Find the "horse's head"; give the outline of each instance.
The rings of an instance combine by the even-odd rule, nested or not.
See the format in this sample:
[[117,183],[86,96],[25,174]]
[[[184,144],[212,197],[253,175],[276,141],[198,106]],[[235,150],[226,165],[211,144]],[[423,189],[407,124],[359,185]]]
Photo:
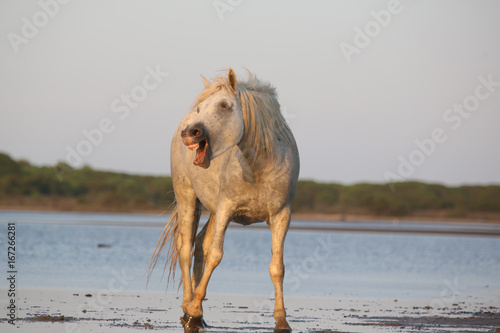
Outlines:
[[181,133],[183,143],[191,150],[196,150],[196,156],[193,163],[203,168],[208,168],[211,160],[239,143],[242,138],[244,131],[244,126],[241,106],[238,100],[236,90],[237,83],[234,71],[230,68],[228,72],[227,84],[223,85],[208,82],[202,76],[206,89],[200,96],[191,111],[192,116],[190,121]]

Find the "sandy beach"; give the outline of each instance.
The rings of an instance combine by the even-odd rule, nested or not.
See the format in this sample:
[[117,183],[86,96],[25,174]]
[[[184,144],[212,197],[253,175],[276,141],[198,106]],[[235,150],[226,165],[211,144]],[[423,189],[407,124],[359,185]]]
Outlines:
[[[498,303],[472,300],[467,301],[447,302],[443,300],[423,300],[397,299],[393,300],[290,297],[286,299],[288,320],[294,332],[495,332],[500,331],[500,309]],[[183,332],[179,319],[181,315],[179,295],[159,292],[113,292],[109,290],[93,291],[85,290],[23,289],[18,291],[16,318],[13,325],[8,323],[8,318],[1,318],[2,332],[119,332],[149,329],[173,332]],[[215,295],[209,294],[204,304],[205,318],[209,326],[206,332],[272,332],[274,325],[271,308],[274,300],[264,296]],[[2,297],[2,307],[6,308],[6,300]],[[8,290],[2,289],[0,293],[5,296]]]

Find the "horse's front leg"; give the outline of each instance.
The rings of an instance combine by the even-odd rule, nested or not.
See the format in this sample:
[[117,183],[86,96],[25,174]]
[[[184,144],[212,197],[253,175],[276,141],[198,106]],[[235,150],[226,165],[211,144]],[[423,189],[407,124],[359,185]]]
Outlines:
[[283,251],[285,238],[289,227],[291,211],[290,213],[290,207],[287,206],[279,213],[274,216],[272,216],[269,222],[272,238],[272,259],[269,268],[270,274],[275,290],[275,302],[274,317],[276,321],[274,332],[286,333],[292,331],[286,320],[286,314],[283,297],[283,283],[285,271],[285,267],[283,261]]
[[183,300],[182,307],[183,311],[186,311],[187,306],[192,300],[193,296],[191,280],[191,275],[192,251],[195,233],[196,233],[200,217],[199,202],[196,198],[187,202],[178,202],[179,221],[178,225],[179,229],[179,238],[176,240],[179,257],[179,265],[182,273],[183,295]]
[[205,260],[205,268],[201,278],[194,292],[193,299],[191,303],[187,307],[185,315],[185,318],[202,318],[203,311],[202,308],[202,302],[206,295],[206,291],[209,281],[214,270],[218,265],[222,259],[223,253],[223,246],[225,233],[230,220],[230,212],[227,210],[217,211],[214,221],[213,232],[213,238],[210,246],[208,249]]

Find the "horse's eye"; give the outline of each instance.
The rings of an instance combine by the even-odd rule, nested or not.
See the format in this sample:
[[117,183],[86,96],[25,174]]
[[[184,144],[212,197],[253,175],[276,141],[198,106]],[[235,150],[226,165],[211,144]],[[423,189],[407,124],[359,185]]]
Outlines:
[[223,101],[220,103],[220,107],[224,109],[229,110],[230,108],[229,104],[225,101]]

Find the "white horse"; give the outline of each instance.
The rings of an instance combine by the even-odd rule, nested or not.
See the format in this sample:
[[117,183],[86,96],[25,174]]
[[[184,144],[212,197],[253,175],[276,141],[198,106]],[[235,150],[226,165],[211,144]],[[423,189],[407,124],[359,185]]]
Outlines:
[[[299,156],[294,137],[280,111],[275,88],[250,74],[247,81],[238,82],[234,72],[230,67],[226,76],[217,77],[211,83],[202,77],[205,88],[178,127],[171,144],[171,172],[177,205],[159,240],[152,258],[153,269],[165,245],[171,240],[168,256],[170,273],[174,273],[178,259],[182,274],[184,315],[181,321],[186,332],[196,332],[204,326],[202,304],[211,275],[222,259],[225,232],[231,221],[245,225],[253,223],[266,221],[272,234],[272,259],[268,269],[275,289],[275,302],[274,317],[276,321],[275,332],[292,332],[287,322],[283,299],[283,282],[285,269],[283,261],[283,248],[290,221],[291,205],[295,192],[299,171]],[[200,233],[196,237],[202,204],[210,213],[210,218]],[[193,277],[190,272],[194,254]]]

